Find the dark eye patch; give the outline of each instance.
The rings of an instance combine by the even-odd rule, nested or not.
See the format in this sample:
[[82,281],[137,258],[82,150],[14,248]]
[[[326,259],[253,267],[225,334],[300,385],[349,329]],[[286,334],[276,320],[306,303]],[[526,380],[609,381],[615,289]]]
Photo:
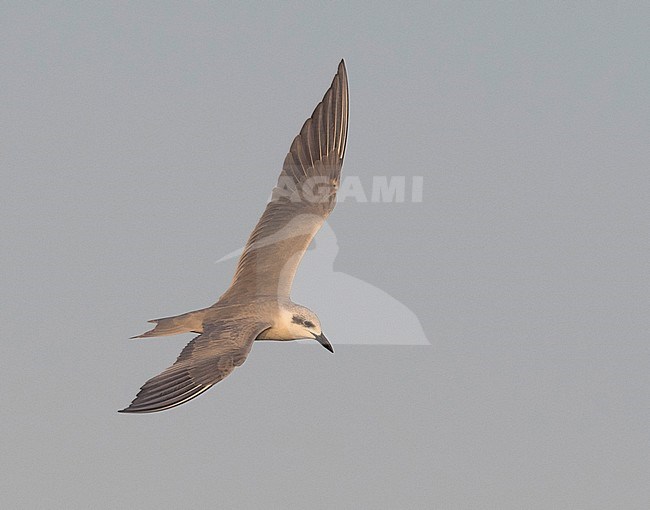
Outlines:
[[306,320],[299,316],[293,314],[292,318],[292,322],[298,324],[303,325],[308,328],[312,328],[315,326],[313,322]]

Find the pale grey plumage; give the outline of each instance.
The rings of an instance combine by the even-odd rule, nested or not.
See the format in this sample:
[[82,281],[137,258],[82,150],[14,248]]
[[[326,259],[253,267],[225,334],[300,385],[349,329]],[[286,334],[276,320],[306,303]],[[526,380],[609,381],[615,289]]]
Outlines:
[[251,234],[237,267],[232,284],[221,299],[228,299],[232,296],[271,295],[288,298],[292,282],[301,258],[314,236],[334,207],[347,138],[348,98],[346,70],[342,61],[330,88],[294,140],[287,155],[271,201]]
[[224,378],[245,361],[254,340],[290,340],[307,337],[316,339],[330,351],[331,346],[323,334],[317,316],[309,310],[290,301],[290,290],[299,262],[312,239],[334,207],[346,145],[348,120],[348,90],[345,64],[341,61],[330,88],[293,141],[271,199],[249,239],[241,256],[231,286],[215,304],[207,308],[172,317],[153,320],[155,328],[135,338],[190,332],[201,333],[183,349],[174,365],[145,383],[131,405],[121,412],[143,413],[159,411],[180,405],[197,396]]

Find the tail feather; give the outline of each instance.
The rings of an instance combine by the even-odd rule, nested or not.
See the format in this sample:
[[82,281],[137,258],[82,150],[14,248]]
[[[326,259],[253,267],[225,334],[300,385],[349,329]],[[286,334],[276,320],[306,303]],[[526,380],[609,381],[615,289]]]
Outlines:
[[147,322],[156,324],[154,328],[140,335],[130,337],[133,339],[177,334],[191,332],[200,334],[203,333],[203,321],[207,309],[202,309],[175,316],[151,320]]

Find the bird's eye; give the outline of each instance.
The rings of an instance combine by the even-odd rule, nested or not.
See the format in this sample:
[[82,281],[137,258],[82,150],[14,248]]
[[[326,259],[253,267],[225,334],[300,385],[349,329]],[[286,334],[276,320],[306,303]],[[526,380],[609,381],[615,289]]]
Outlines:
[[304,325],[309,328],[312,328],[316,325],[310,321],[306,321],[305,320]]

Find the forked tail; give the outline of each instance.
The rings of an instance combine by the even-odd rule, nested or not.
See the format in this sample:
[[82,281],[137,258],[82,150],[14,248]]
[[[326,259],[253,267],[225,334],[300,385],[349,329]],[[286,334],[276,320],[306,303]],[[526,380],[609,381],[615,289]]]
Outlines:
[[142,338],[160,336],[171,335],[189,332],[199,333],[203,333],[203,321],[207,308],[186,313],[181,315],[151,320],[148,322],[157,324],[152,330],[130,338]]

